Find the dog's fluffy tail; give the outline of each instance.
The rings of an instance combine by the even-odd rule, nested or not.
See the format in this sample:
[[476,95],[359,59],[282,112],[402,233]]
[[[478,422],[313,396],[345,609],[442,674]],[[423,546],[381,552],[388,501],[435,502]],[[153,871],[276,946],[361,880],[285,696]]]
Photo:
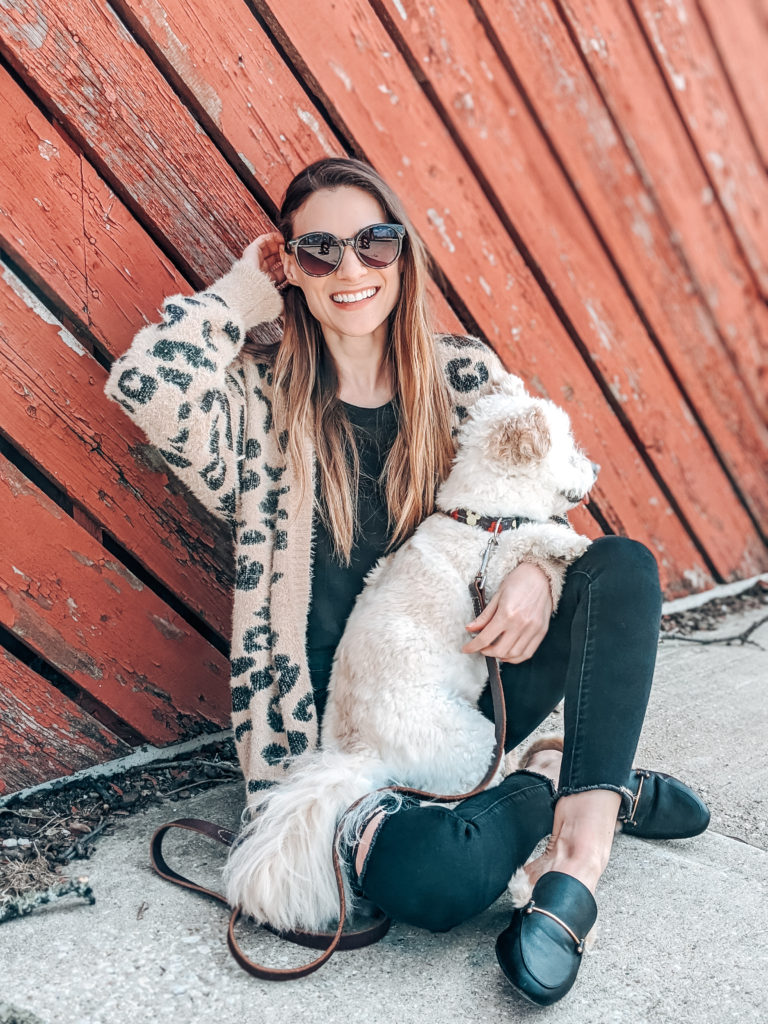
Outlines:
[[[390,812],[400,805],[397,795],[372,793],[388,782],[384,765],[372,754],[351,754],[323,749],[309,756],[293,774],[265,794],[257,804],[249,809],[254,816],[239,836],[231,852],[224,873],[227,897],[231,906],[239,906],[258,921],[282,930],[324,930],[338,920],[339,900],[332,860],[332,847],[338,819],[354,801],[371,794],[345,821],[340,853],[343,861],[344,850],[356,839],[378,806]],[[347,906],[352,909],[352,895],[346,886]]]

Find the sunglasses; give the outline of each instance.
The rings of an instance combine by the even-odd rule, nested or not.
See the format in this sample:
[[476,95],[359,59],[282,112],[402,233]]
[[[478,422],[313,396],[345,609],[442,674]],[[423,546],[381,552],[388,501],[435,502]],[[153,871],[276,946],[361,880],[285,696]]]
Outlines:
[[328,276],[337,270],[342,260],[345,246],[352,246],[361,264],[374,269],[381,269],[389,266],[397,260],[401,252],[406,230],[401,224],[375,224],[362,228],[353,238],[341,239],[327,232],[311,232],[285,243],[286,250],[294,254],[300,268],[307,274],[314,277]]

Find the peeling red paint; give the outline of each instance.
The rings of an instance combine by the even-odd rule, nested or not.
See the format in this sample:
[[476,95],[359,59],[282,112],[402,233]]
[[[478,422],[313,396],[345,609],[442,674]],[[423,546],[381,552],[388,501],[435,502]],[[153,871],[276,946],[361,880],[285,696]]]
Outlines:
[[0,735],[0,793],[8,792],[41,782],[57,775],[64,775],[129,752],[130,747],[42,678],[7,652],[0,650],[0,719],[4,723]]
[[[0,622],[67,677],[114,711],[124,721],[151,742],[166,742],[170,737],[184,735],[179,716],[196,716],[201,683],[209,694],[207,719],[223,725],[228,721],[229,703],[227,661],[146,587],[131,587],[130,600],[110,587],[112,573],[127,579],[128,571],[107,557],[97,540],[66,515],[55,519],[49,514],[55,506],[31,484],[19,489],[20,471],[0,457],[0,530],[6,544],[0,549],[0,584],[6,592],[0,604]],[[163,633],[145,628],[147,619],[172,625]],[[219,668],[215,674],[205,667],[214,664]],[[71,615],[73,600],[77,607],[77,617]],[[19,564],[14,571],[10,551]],[[70,552],[77,551],[82,556],[75,560]]]
[[[120,542],[224,636],[230,633],[231,598],[226,585],[228,572],[221,564],[227,544],[218,525],[200,519],[200,507],[166,490],[167,472],[132,467],[127,453],[142,434],[102,392],[106,373],[89,354],[79,356],[60,342],[61,325],[51,318],[44,320],[19,297],[8,272],[0,283],[0,404],[3,428],[21,450],[36,454],[42,451],[55,479],[83,505],[87,531],[96,536],[103,526]],[[7,386],[10,380],[24,376],[26,392],[34,393],[38,406],[47,403],[52,423],[45,428],[39,417],[30,420],[16,392]],[[117,576],[113,585],[143,586],[112,558],[108,560]],[[59,517],[63,511],[53,505],[51,515]],[[12,486],[27,487],[23,477]]]

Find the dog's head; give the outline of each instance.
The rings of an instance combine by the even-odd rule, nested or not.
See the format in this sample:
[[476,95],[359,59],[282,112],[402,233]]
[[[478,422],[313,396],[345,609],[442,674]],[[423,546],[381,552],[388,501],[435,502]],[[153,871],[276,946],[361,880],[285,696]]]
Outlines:
[[463,495],[467,506],[489,514],[523,515],[539,519],[562,513],[582,501],[595,482],[598,467],[591,463],[574,441],[568,415],[549,400],[528,396],[517,379],[511,378],[496,391],[478,400],[460,431],[455,470],[465,492],[470,481],[476,495],[470,502],[469,495]]

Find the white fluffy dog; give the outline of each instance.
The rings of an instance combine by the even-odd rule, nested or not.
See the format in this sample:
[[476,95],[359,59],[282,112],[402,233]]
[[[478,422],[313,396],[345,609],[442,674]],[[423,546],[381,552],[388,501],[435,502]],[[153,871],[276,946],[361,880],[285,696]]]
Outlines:
[[[281,930],[325,928],[338,917],[338,897],[331,852],[337,821],[350,804],[390,782],[444,794],[467,793],[477,785],[491,764],[495,727],[475,707],[488,678],[485,657],[460,653],[468,638],[465,626],[474,616],[469,586],[477,573],[491,534],[486,530],[451,517],[449,511],[463,508],[484,517],[520,517],[531,521],[501,532],[487,568],[486,596],[490,600],[502,579],[524,558],[561,560],[562,570],[585,551],[590,541],[564,524],[549,521],[581,501],[595,481],[595,467],[574,443],[567,414],[549,401],[528,397],[518,379],[510,376],[496,392],[477,400],[459,434],[459,447],[451,473],[437,493],[437,509],[396,552],[382,559],[372,570],[350,616],[334,660],[320,750],[303,758],[296,770],[248,810],[255,813],[231,853],[225,872],[228,900],[255,918]],[[345,835],[355,836],[382,801],[377,793],[345,824]]]

